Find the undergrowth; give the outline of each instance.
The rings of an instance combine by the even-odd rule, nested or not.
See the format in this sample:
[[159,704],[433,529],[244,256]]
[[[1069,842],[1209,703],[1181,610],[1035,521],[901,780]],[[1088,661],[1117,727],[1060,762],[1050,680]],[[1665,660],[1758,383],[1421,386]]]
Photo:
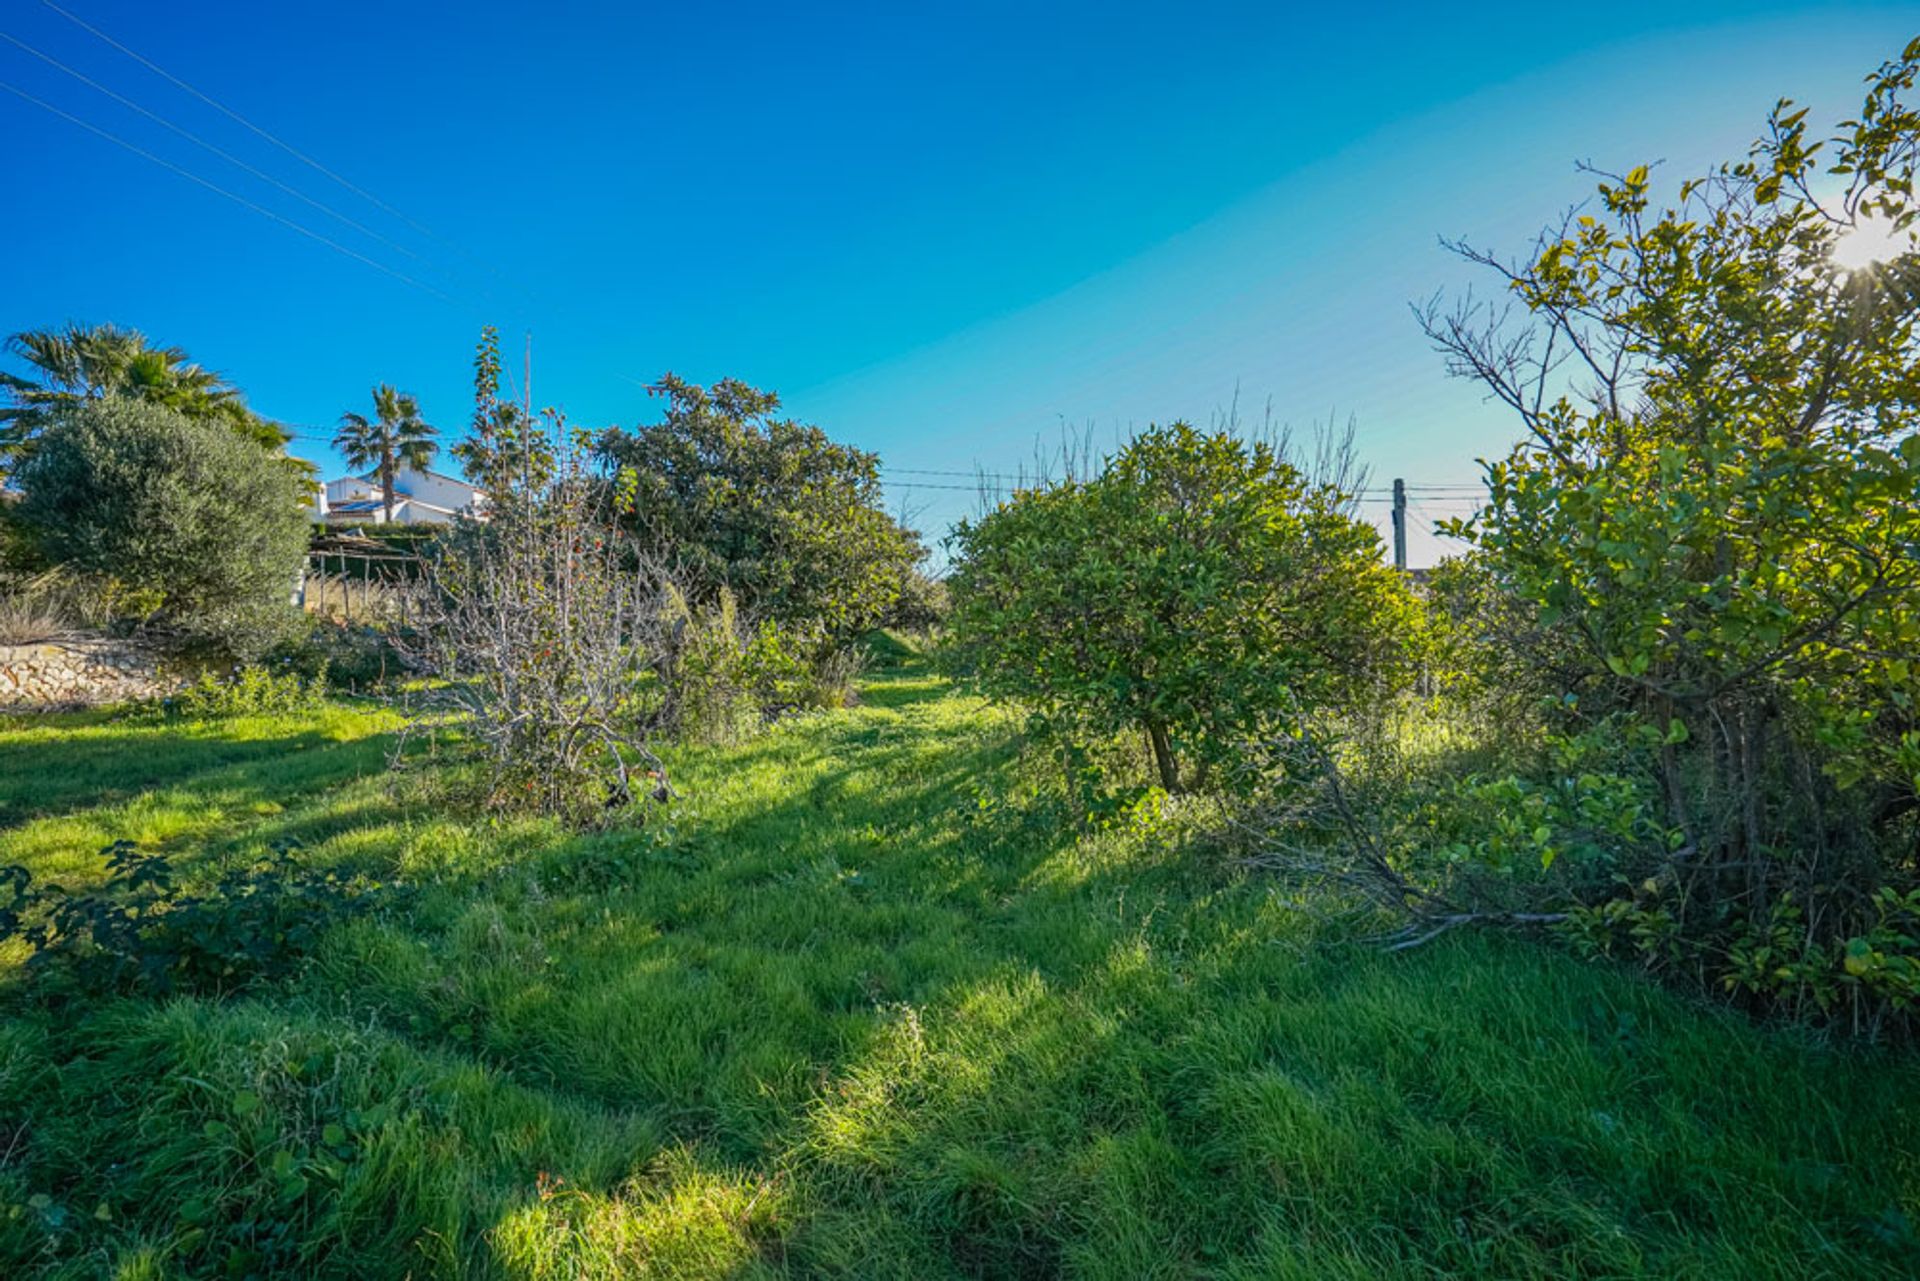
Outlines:
[[1913,1060],[1764,1027],[1534,941],[1457,933],[1400,955],[1365,946],[1198,839],[1207,815],[1183,800],[1098,831],[1070,822],[1027,773],[1010,717],[952,693],[902,655],[850,710],[796,716],[732,748],[665,748],[681,797],[641,825],[572,834],[553,819],[450,810],[384,769],[390,714],[342,707],[161,725],[84,715],[0,726],[0,859],[77,895],[115,892],[101,848],[129,840],[199,897],[283,844],[305,873],[407,884],[407,898],[319,919],[310,945],[244,982],[179,984],[165,997],[136,984],[60,1002],[19,941],[0,947],[0,1275],[43,1277],[961,1277],[1908,1276],[1920,1202]]

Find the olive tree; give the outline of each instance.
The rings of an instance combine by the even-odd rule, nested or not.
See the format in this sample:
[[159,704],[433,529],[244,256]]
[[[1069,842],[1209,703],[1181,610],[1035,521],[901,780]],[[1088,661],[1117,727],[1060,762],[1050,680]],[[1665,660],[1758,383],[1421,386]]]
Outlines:
[[1268,736],[1300,728],[1311,713],[1341,704],[1399,669],[1410,598],[1400,575],[1381,561],[1377,532],[1354,515],[1351,495],[1336,484],[1313,482],[1272,445],[1175,424],[1141,433],[1091,478],[1025,490],[954,532],[950,623],[953,658],[981,689],[1028,705],[1043,728],[1071,743],[1128,731],[1142,736],[1160,786],[1170,793],[1188,790]]
[[21,496],[14,515],[45,560],[111,583],[116,596],[145,618],[197,646],[240,659],[254,658],[286,633],[298,619],[289,601],[306,549],[310,516],[303,507],[304,481],[277,458],[219,421],[192,417],[151,402],[108,396],[53,408],[34,451],[13,475]]

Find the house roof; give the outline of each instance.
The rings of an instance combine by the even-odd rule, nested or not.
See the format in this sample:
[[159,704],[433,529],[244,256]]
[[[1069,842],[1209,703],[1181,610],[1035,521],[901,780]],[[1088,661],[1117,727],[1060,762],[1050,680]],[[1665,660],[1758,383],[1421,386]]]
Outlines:
[[[396,475],[413,474],[458,485],[481,492],[480,487],[467,480],[428,469],[416,469],[403,464],[396,468]],[[379,473],[377,468],[363,475],[351,478],[374,484],[379,483]]]

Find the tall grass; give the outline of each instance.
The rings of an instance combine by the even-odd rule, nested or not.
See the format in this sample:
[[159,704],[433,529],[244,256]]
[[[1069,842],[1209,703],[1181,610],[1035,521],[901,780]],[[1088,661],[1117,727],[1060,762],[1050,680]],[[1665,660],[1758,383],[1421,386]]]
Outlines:
[[1722,1277],[1911,1275],[1920,1207],[1920,1073],[1912,1059],[1826,1049],[1523,941],[1462,937],[1391,957],[1342,937],[1192,841],[1179,825],[1083,836],[1020,790],[1010,722],[908,664],[869,681],[858,709],[802,717],[731,749],[685,749],[670,763],[684,795],[649,826],[571,837],[550,823],[444,811],[424,762],[398,788],[380,773],[390,720],[349,707],[167,728],[81,716],[0,729],[0,858],[78,883],[99,875],[98,847],[122,836],[223,867],[290,836],[315,860],[405,878],[424,888],[407,912],[340,923],[303,978],[234,1000],[118,1001],[47,1010],[14,978],[0,1030],[0,1274],[21,1276],[680,1277]]

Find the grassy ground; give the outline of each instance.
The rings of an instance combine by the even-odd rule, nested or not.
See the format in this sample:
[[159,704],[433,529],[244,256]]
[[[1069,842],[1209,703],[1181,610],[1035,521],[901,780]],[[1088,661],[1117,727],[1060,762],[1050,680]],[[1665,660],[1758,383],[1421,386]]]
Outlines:
[[0,1276],[914,1277],[1911,1276],[1920,1250],[1920,1072],[1911,1060],[1819,1050],[1532,944],[1465,936],[1392,957],[1326,936],[1261,883],[1166,835],[1079,836],[1039,809],[1008,803],[1009,728],[993,711],[911,671],[871,683],[861,709],[797,720],[746,746],[676,760],[684,800],[648,829],[582,837],[455,812],[383,777],[386,721],[359,709],[187,729],[83,717],[0,725],[0,858],[73,882],[100,875],[99,847],[122,836],[217,868],[297,837],[307,856],[425,885],[407,908],[339,924],[302,979],[233,1000],[126,1001],[45,1013],[14,983],[0,1028]]

